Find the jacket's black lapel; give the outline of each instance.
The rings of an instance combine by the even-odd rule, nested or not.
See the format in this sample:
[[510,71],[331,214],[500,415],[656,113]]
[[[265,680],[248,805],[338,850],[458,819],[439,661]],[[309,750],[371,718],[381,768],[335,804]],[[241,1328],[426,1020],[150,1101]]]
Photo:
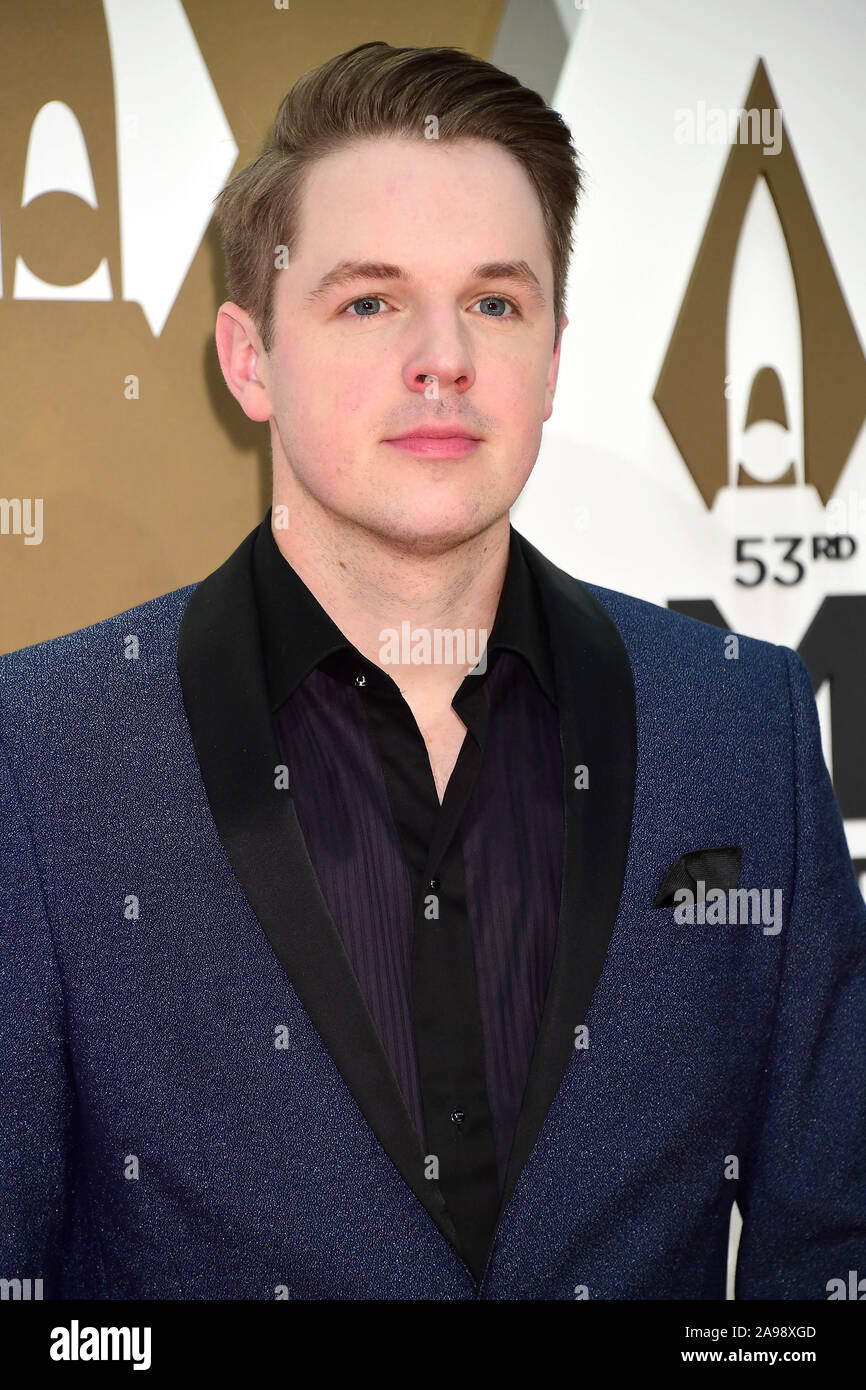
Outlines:
[[199,584],[189,599],[179,630],[178,669],[187,717],[215,825],[238,880],[298,996],[365,1117],[399,1172],[462,1259],[458,1238],[437,1183],[425,1178],[423,1150],[312,866],[289,793],[275,785],[280,756],[271,721],[251,569],[254,530],[224,564]]
[[[602,968],[618,910],[627,859],[633,806],[637,750],[635,690],[630,661],[617,626],[587,588],[554,565],[521,535],[524,556],[538,584],[548,622],[555,671],[564,767],[565,841],[562,896],[556,948],[543,1015],[507,1171],[500,1219],[544,1122],[574,1050],[575,1029],[584,1022]],[[588,785],[575,787],[575,767],[586,767]]]

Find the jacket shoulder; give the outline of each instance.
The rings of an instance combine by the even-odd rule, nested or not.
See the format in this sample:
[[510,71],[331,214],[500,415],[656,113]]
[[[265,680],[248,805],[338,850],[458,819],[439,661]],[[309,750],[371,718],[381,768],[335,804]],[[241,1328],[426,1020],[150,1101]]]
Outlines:
[[719,657],[729,661],[745,659],[752,672],[760,671],[786,680],[785,663],[791,653],[787,647],[709,623],[629,594],[598,585],[581,581],[582,585],[602,607],[616,626],[633,662],[679,666],[692,665],[696,675],[705,661],[711,663],[711,669],[716,670]]
[[199,584],[194,583],[158,596],[95,623],[65,634],[0,655],[0,701],[9,715],[15,708],[82,695],[89,690],[108,689],[119,680],[126,662],[134,657],[139,662],[138,675],[155,675],[174,659],[180,622],[190,596]]

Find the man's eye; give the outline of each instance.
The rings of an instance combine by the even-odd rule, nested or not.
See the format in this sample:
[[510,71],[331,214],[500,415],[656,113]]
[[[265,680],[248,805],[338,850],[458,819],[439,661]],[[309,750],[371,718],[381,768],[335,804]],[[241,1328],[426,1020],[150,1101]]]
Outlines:
[[378,296],[373,295],[360,298],[347,305],[343,312],[348,313],[350,309],[358,311],[349,316],[366,317],[372,317],[377,316],[380,311],[376,306],[382,305],[386,302]]
[[[472,307],[482,310],[482,316],[497,318],[521,317],[520,311],[516,304],[505,296],[486,295]],[[355,300],[345,307],[342,313],[354,317],[369,318],[379,316],[383,308],[389,307],[381,297],[376,295],[368,295]]]
[[[486,295],[474,307],[484,309],[482,316],[493,317],[520,317],[520,312],[515,303],[504,296]],[[487,309],[493,306],[493,312],[488,313]],[[506,308],[510,309],[512,313],[505,313]]]

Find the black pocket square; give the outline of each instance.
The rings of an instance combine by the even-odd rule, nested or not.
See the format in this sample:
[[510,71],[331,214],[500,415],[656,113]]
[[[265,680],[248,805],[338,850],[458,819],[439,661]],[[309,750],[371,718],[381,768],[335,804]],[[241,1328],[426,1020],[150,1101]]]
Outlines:
[[726,890],[738,887],[742,860],[742,850],[740,846],[722,847],[691,851],[680,857],[670,868],[653,902],[654,909],[676,906],[674,895],[678,890],[687,889],[697,898],[698,893],[697,884],[702,881],[705,885],[704,892],[714,888]]

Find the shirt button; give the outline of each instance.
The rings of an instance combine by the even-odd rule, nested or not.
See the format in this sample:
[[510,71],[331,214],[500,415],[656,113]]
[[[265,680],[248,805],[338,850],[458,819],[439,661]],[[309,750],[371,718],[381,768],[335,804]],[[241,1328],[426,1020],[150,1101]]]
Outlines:
[[465,1117],[465,1112],[456,1110],[451,1113],[450,1119],[453,1123],[458,1126],[463,1124]]
[[434,877],[429,880],[429,887],[435,891],[439,889],[441,881],[438,877]]
[[354,683],[356,687],[363,688],[366,684],[366,677],[362,672],[356,675]]

